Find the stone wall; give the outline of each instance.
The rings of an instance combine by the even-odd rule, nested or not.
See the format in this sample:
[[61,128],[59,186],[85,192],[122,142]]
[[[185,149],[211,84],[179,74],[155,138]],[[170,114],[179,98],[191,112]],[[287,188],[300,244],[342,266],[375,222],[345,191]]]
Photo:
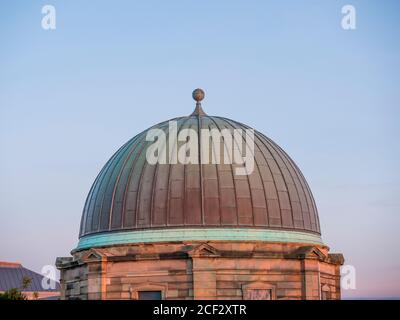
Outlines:
[[281,243],[211,241],[206,243],[196,242],[185,242],[140,244],[91,249],[73,253],[73,258],[58,258],[56,263],[61,272],[61,293],[63,299],[138,299],[139,291],[160,291],[163,299],[340,299],[340,266],[343,262],[343,256],[339,254],[328,254],[328,247]]

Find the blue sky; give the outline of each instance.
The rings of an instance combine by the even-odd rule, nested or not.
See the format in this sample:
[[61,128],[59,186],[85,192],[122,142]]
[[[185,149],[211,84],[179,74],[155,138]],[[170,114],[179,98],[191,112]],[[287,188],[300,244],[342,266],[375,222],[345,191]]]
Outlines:
[[[207,91],[203,106],[207,113],[224,116],[246,123],[269,136],[285,149],[301,168],[313,191],[319,211],[324,241],[335,251],[344,253],[347,264],[355,265],[357,272],[357,290],[343,292],[344,297],[400,297],[400,214],[400,172],[399,168],[400,104],[400,3],[396,1],[310,1],[28,1],[1,2],[0,10],[0,259],[21,261],[25,266],[40,271],[42,265],[54,264],[56,256],[65,256],[76,246],[81,213],[87,193],[98,172],[115,150],[135,134],[160,121],[190,113],[194,107],[190,92],[199,86]],[[341,7],[347,3],[356,7],[358,29],[347,31],[341,28]],[[54,5],[57,13],[57,30],[48,31],[41,29],[41,9],[44,4]]]

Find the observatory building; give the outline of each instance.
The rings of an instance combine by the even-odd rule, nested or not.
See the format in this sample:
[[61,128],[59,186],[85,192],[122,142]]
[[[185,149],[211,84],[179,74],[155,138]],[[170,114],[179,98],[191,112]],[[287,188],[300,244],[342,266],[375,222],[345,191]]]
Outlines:
[[[61,294],[63,299],[340,299],[340,268],[344,260],[342,254],[332,254],[322,240],[317,208],[309,186],[297,165],[277,144],[261,133],[239,122],[221,117],[207,115],[200,106],[205,94],[200,88],[192,93],[197,105],[192,114],[162,122],[135,136],[121,147],[103,167],[90,189],[83,211],[78,246],[71,251],[72,257],[58,257],[56,263],[61,275]],[[236,162],[238,154],[247,156]]]

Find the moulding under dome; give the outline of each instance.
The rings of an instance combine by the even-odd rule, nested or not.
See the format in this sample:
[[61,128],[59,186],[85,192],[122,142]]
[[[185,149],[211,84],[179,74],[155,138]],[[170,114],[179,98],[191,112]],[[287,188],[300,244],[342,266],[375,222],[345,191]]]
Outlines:
[[257,241],[297,243],[305,243],[323,245],[321,235],[304,232],[266,229],[244,228],[174,228],[176,229],[143,230],[115,232],[88,235],[80,238],[77,248],[74,250],[82,250],[97,247],[127,244],[159,242],[182,241],[209,241],[213,240],[218,241]]

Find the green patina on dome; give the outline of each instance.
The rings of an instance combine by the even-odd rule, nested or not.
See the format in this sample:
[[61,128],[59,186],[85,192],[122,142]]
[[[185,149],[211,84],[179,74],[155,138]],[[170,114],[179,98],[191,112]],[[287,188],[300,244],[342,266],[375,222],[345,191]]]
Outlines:
[[323,245],[322,238],[318,235],[305,232],[248,228],[207,228],[204,227],[200,228],[169,229],[133,231],[116,232],[91,235],[80,239],[77,250],[113,245],[126,244],[178,241],[208,241],[212,240],[219,241],[261,241],[276,242],[299,243],[304,243],[318,245]]
[[[275,143],[260,132],[254,131],[254,171],[248,176],[235,176],[233,164],[151,164],[146,161],[146,150],[154,142],[145,140],[148,130],[156,128],[165,131],[168,140],[168,131],[169,121],[165,121],[137,135],[121,147],[106,164],[97,177],[88,195],[81,220],[79,249],[93,245],[108,245],[138,242],[141,238],[144,242],[151,241],[161,241],[164,234],[165,239],[186,240],[202,236],[208,239],[221,237],[225,240],[250,239],[268,241],[300,241],[320,243],[320,230],[317,209],[310,189],[300,170],[289,156]],[[202,129],[230,130],[235,129],[247,130],[248,126],[226,118],[206,115],[197,101],[196,110],[190,116],[171,119],[177,123],[178,132],[185,129],[193,129],[198,132]],[[154,230],[157,236],[150,236]],[[186,228],[188,232],[178,231]],[[196,97],[201,98],[199,92]]]

